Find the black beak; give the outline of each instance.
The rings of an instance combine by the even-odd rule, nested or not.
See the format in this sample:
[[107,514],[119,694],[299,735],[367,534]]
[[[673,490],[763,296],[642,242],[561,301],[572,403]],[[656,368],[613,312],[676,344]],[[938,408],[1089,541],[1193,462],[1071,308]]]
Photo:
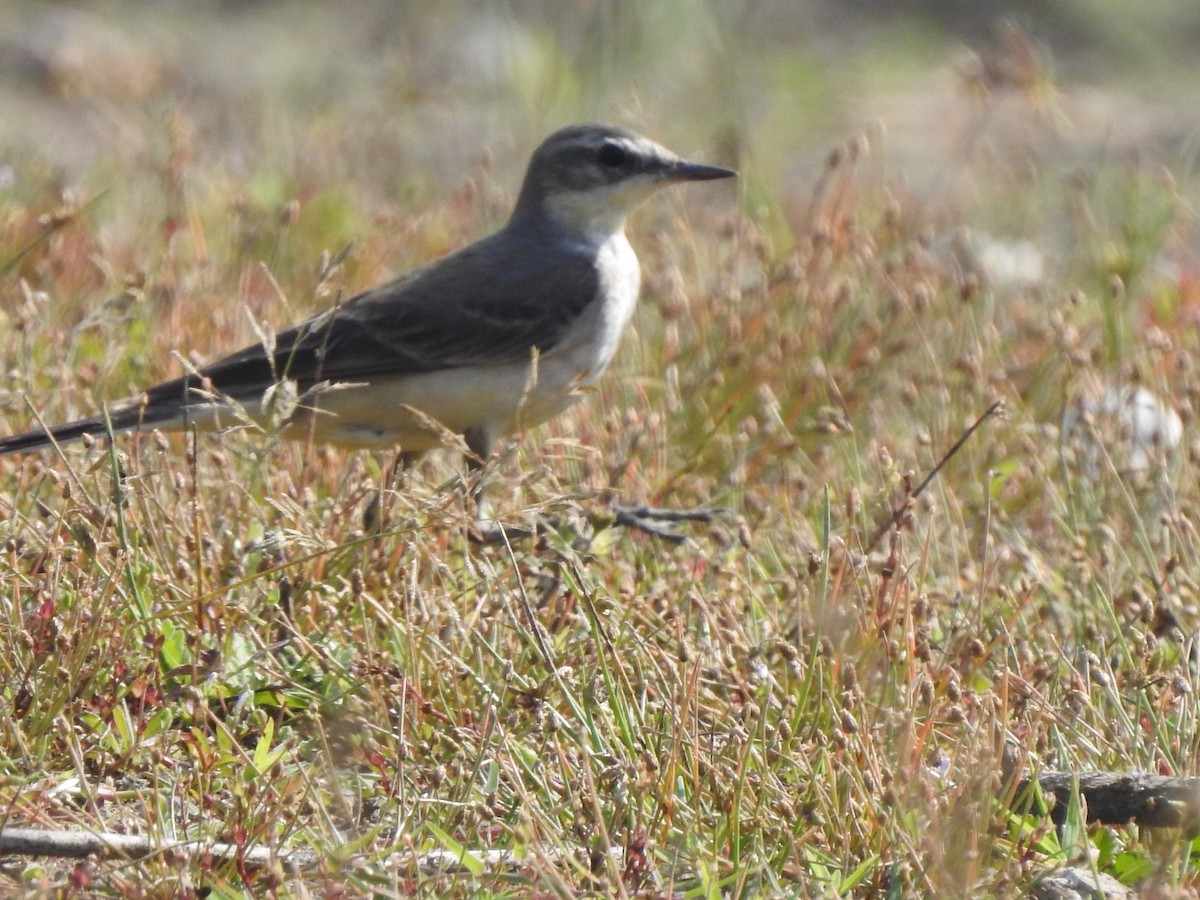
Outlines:
[[675,181],[704,181],[735,177],[738,172],[727,168],[679,160],[667,168],[665,174],[668,179]]

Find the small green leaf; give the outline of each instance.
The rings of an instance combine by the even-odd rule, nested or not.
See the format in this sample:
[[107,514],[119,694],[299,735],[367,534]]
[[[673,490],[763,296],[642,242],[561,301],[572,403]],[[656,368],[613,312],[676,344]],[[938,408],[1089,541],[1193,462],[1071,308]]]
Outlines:
[[500,772],[499,767],[493,759],[486,764],[483,787],[483,792],[485,796],[496,792],[499,787],[499,780]]
[[864,860],[842,880],[839,886],[839,893],[844,893],[852,890],[859,885],[874,868],[878,862],[880,858],[877,854],[873,854]]
[[1131,886],[1135,885],[1151,875],[1155,868],[1155,862],[1144,854],[1127,851],[1117,854],[1109,871],[1119,881],[1124,885]]
[[181,629],[175,628],[169,621],[163,620],[160,625],[163,642],[160,654],[160,658],[165,672],[172,671],[188,663],[187,644],[187,634]]
[[1101,871],[1107,870],[1116,856],[1120,846],[1111,828],[1101,828],[1092,838],[1093,843],[1097,850],[1096,868]]
[[148,739],[156,736],[168,730],[174,718],[174,710],[169,707],[162,707],[155,712],[148,720],[143,731],[143,739]]
[[273,763],[271,749],[274,736],[274,721],[268,717],[262,733],[259,737],[254,750],[252,761],[255,770],[260,774],[265,774],[270,768]]
[[112,724],[116,739],[116,751],[123,755],[127,755],[132,751],[135,741],[134,728],[126,705],[122,702],[117,704],[113,709]]
[[447,850],[464,866],[471,875],[478,877],[484,873],[485,869],[483,862],[447,833],[432,822],[425,823],[429,829],[443,846]]
[[1077,780],[1072,786],[1069,797],[1067,811],[1061,830],[1062,836],[1061,841],[1063,849],[1069,858],[1076,858],[1084,856],[1087,852],[1089,846],[1085,818]]

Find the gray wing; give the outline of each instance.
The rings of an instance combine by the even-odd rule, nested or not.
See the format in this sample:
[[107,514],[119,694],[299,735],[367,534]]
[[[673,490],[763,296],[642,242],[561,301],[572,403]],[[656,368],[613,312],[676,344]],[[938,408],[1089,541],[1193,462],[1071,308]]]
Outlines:
[[559,342],[575,320],[599,295],[599,279],[593,252],[583,247],[558,248],[533,238],[514,237],[503,231],[361,295],[277,336],[275,350],[269,356],[261,346],[250,347],[201,369],[199,379],[192,374],[146,391],[149,404],[195,400],[194,390],[207,382],[219,393],[239,399],[255,398],[280,379],[294,380],[301,390],[323,381],[342,382],[367,379],[373,376],[412,374],[466,366],[528,361],[534,349],[544,354]]
[[302,391],[320,382],[356,381],[382,375],[402,375],[466,366],[528,361],[535,348],[543,354],[558,344],[577,318],[599,295],[599,278],[592,250],[537,240],[536,234],[518,238],[503,231],[351,300],[277,336],[275,349],[269,355],[262,346],[252,346],[191,374],[148,389],[138,401],[94,417],[0,439],[0,455],[76,440],[83,435],[140,428],[178,420],[188,405],[200,403],[212,391],[245,402],[256,402],[265,390],[283,378],[294,380]]

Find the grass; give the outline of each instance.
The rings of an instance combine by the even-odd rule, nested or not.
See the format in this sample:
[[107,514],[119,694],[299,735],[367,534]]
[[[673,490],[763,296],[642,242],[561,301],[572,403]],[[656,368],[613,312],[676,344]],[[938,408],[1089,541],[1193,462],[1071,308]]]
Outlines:
[[[755,162],[769,135],[747,129],[729,144],[752,185],[745,207],[720,188],[694,187],[657,198],[631,224],[646,279],[636,323],[603,386],[568,414],[503,449],[489,471],[489,495],[506,521],[558,516],[561,529],[510,547],[471,546],[466,478],[452,457],[429,459],[386,499],[382,531],[367,530],[363,514],[393,460],[286,443],[246,429],[216,439],[148,436],[0,461],[0,822],[314,852],[319,865],[299,873],[219,858],[6,862],[7,889],[199,896],[282,895],[864,895],[1011,896],[1079,857],[1143,890],[1181,896],[1198,886],[1191,835],[1048,821],[1007,811],[999,772],[1005,748],[1024,767],[1192,774],[1196,767],[1196,457],[1190,439],[1143,471],[1128,471],[1121,431],[1098,418],[1082,438],[1061,432],[1063,408],[1092,384],[1141,383],[1191,417],[1195,406],[1194,172],[1180,159],[1169,174],[1131,162],[1079,164],[1031,155],[1005,165],[972,150],[955,162],[956,202],[937,203],[906,187],[882,133],[844,147],[823,171],[793,183]],[[448,184],[431,168],[351,171],[340,152],[359,132],[333,108],[310,120],[286,104],[270,112],[289,140],[234,148],[187,102],[135,120],[139,151],[106,155],[64,186],[36,154],[12,150],[20,181],[0,196],[2,410],[8,430],[82,414],[181,370],[173,355],[209,357],[256,340],[251,320],[279,326],[467,241],[501,220],[516,188],[515,163],[477,153]],[[1036,287],[987,284],[949,237],[964,225],[1033,237],[1052,261]],[[730,510],[679,547],[605,527],[609,499]],[[996,399],[1004,403],[915,500],[911,490]],[[436,850],[463,860],[455,875],[420,864]],[[616,82],[621,64],[615,39],[597,64]],[[496,139],[519,158],[531,148],[508,127]],[[515,854],[515,868],[488,861],[491,850]],[[701,158],[712,133],[689,135]],[[880,522],[901,522],[869,548]]]

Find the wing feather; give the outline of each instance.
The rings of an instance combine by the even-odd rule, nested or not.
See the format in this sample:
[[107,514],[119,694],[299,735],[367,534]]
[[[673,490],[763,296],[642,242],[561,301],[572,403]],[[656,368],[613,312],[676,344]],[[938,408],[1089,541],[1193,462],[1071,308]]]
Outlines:
[[217,393],[243,400],[255,398],[284,377],[297,383],[301,390],[323,381],[342,382],[366,380],[373,376],[413,374],[462,367],[527,361],[535,348],[541,355],[553,350],[583,311],[598,298],[600,284],[593,250],[583,246],[555,246],[530,236],[515,236],[503,231],[352,299],[278,335],[271,355],[256,345],[218,361],[193,374],[148,390],[148,404],[175,403],[209,382]]

